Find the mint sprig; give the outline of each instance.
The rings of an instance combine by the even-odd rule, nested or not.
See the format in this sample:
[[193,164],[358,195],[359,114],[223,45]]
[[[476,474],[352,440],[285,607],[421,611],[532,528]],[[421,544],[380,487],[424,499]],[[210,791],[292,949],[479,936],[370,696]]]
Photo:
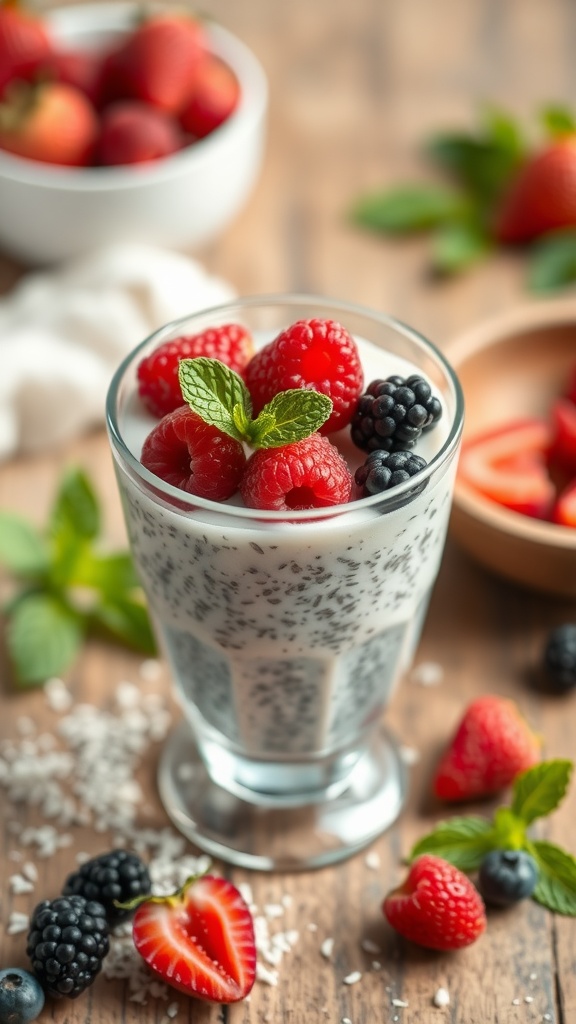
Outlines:
[[532,838],[528,830],[534,822],[547,816],[559,806],[567,791],[574,764],[567,759],[555,759],[540,763],[517,776],[513,786],[511,804],[497,809],[491,820],[476,816],[455,817],[439,823],[434,830],[416,843],[409,854],[410,861],[425,853],[440,856],[465,872],[477,871],[486,855],[492,850],[512,849],[528,851],[534,858],[541,874],[532,898],[549,909],[566,916],[576,916],[576,858],[553,843]]
[[255,449],[279,447],[302,440],[315,432],[329,418],[333,403],[329,397],[313,390],[303,389],[291,389],[278,393],[254,419],[251,397],[245,383],[237,373],[218,360],[205,357],[182,359],[179,364],[179,380],[184,400],[207,423]]
[[75,660],[86,637],[95,633],[111,637],[145,654],[152,655],[156,648],[146,608],[130,555],[126,552],[103,552],[100,547],[101,533],[101,510],[97,496],[87,475],[80,468],[71,468],[61,478],[45,530],[40,530],[24,519],[12,513],[0,511],[0,565],[13,579],[12,593],[2,609],[6,624],[6,640],[17,686],[25,688],[42,684],[47,678],[65,672]]

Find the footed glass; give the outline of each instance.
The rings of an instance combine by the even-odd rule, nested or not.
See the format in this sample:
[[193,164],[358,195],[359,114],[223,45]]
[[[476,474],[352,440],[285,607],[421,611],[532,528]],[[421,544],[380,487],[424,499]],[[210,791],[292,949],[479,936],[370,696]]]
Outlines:
[[[107,422],[131,548],[183,712],[182,721],[166,743],[159,769],[159,792],[170,818],[198,847],[234,864],[264,870],[317,867],[346,858],[369,843],[396,819],[405,801],[406,777],[397,746],[382,718],[399,679],[412,663],[444,547],[462,426],[463,406],[459,382],[443,355],[419,333],[383,314],[346,303],[311,296],[283,295],[242,299],[168,325],[143,342],[120,366],[108,391]],[[138,402],[136,372],[140,360],[166,340],[228,322],[244,323],[263,344],[295,320],[315,317],[339,320],[358,341],[367,381],[394,373],[424,375],[443,404],[443,417],[415,448],[429,463],[418,477],[380,495],[329,508],[289,512],[263,512],[234,503],[218,504],[177,490],[146,470],[139,461],[142,442],[155,423]],[[331,438],[353,464],[360,465],[366,455],[354,448],[345,429]]]

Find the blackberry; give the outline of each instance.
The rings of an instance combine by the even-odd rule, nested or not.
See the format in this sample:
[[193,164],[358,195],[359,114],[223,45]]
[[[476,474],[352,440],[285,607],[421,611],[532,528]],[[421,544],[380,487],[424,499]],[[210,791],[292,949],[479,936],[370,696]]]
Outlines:
[[86,862],[75,872],[69,875],[62,890],[64,895],[79,895],[88,900],[95,900],[103,905],[109,925],[114,925],[128,918],[132,912],[116,907],[114,901],[124,903],[151,892],[151,880],[147,867],[137,855],[124,849],[114,849],[113,851],[103,854]]
[[548,637],[544,650],[543,661],[544,674],[546,685],[555,691],[560,693],[569,691],[576,686],[576,624],[565,624],[553,630]]
[[485,901],[496,906],[508,906],[530,896],[534,891],[539,875],[539,869],[533,857],[523,850],[495,850],[488,853],[481,863],[478,878],[478,888]]
[[76,998],[92,983],[102,967],[102,963],[109,949],[108,924],[106,920],[104,907],[98,902],[90,901],[79,895],[71,895],[43,901],[37,905],[31,917],[26,950],[37,978],[45,992],[52,996]]
[[413,447],[423,432],[431,428],[441,418],[442,408],[438,398],[434,397],[430,386],[424,378],[414,375],[404,378],[394,375],[384,379],[377,379],[371,382],[363,395],[359,399],[351,423],[351,438],[356,446],[367,451],[382,450],[386,451],[407,450]]
[[[362,490],[363,496],[374,495],[390,489],[410,479],[422,471],[428,465],[423,458],[409,451],[403,450],[389,452],[380,450],[374,450],[368,456],[363,465],[355,471],[355,482]],[[424,481],[421,486],[409,492],[411,498],[422,490],[428,481]]]
[[0,1021],[4,1024],[28,1024],[39,1016],[44,1006],[45,998],[44,992],[37,979],[30,973],[20,968],[7,968],[0,971]]

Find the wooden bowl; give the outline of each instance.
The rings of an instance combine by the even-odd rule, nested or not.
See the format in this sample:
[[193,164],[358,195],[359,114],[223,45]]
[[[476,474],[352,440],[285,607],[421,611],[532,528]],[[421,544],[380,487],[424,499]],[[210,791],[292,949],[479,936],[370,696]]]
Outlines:
[[[576,297],[523,306],[505,315],[483,323],[453,341],[445,351],[461,381],[465,398],[464,441],[492,427],[526,416],[547,417],[552,403],[565,389],[569,370],[576,364]],[[576,530],[531,518],[509,510],[484,497],[457,478],[450,527],[451,536],[476,560],[495,573],[524,586],[560,596],[576,597]]]

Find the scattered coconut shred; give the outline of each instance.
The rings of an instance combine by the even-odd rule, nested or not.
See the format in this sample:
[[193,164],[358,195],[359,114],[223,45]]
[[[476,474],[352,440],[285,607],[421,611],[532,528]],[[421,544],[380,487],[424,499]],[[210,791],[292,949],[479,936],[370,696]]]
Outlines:
[[[150,744],[164,740],[172,720],[162,696],[145,690],[157,680],[162,671],[160,664],[148,659],[141,666],[139,685],[124,681],[116,687],[112,707],[107,711],[85,703],[76,704],[62,679],[50,679],[43,688],[48,706],[58,717],[53,732],[39,732],[33,719],[23,715],[16,722],[18,737],[0,742],[0,781],[14,816],[7,821],[14,845],[7,855],[16,867],[8,882],[13,898],[34,893],[39,873],[30,855],[43,860],[74,844],[74,828],[89,828],[108,836],[107,848],[126,847],[138,853],[148,864],[154,895],[168,894],[183,884],[189,876],[206,871],[211,862],[210,857],[186,854],[187,840],[169,826],[159,829],[138,827],[137,818],[145,796],[135,775]],[[110,951],[101,969],[107,978],[126,981],[131,1002],[146,1004],[151,997],[168,1003],[162,1023],[166,1024],[178,1014],[179,1003],[173,1001],[175,991],[156,978],[133,947],[130,921],[113,929]],[[292,900],[287,894],[281,904],[267,905],[261,910],[255,905],[249,885],[240,887],[253,915],[258,956],[257,980],[277,986],[279,964],[299,939],[295,930],[272,930],[271,925],[281,919]],[[8,936],[26,932],[29,926],[29,915],[14,909],[3,923]],[[23,826],[16,817],[23,805],[35,810],[45,822],[37,827]],[[78,864],[89,859],[87,852],[76,855]]]

